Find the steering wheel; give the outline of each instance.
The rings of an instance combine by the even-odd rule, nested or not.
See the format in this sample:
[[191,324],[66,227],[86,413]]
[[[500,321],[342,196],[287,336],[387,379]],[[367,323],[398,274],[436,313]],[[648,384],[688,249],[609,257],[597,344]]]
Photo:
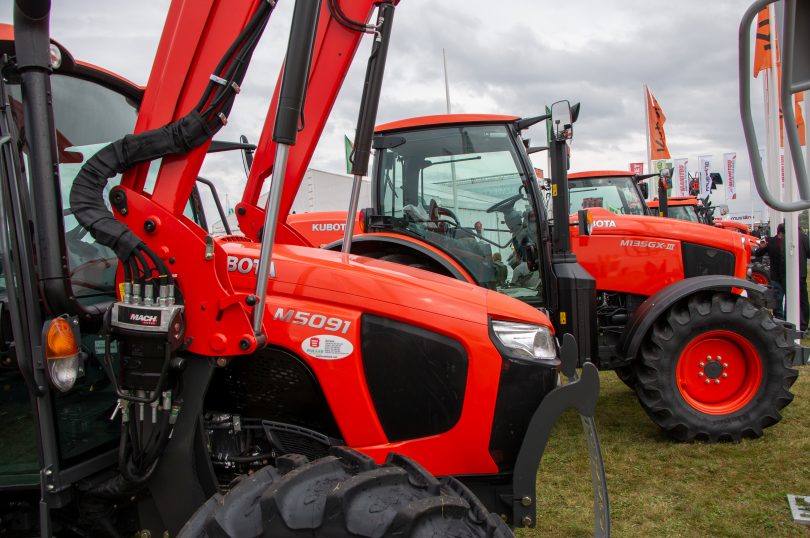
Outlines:
[[430,221],[438,223],[440,222],[440,217],[445,216],[451,220],[456,227],[460,228],[461,225],[459,220],[453,211],[448,208],[440,207],[435,199],[431,199],[429,207]]
[[486,213],[501,212],[505,212],[510,210],[514,205],[518,201],[524,198],[523,193],[519,193],[498,202],[486,209]]

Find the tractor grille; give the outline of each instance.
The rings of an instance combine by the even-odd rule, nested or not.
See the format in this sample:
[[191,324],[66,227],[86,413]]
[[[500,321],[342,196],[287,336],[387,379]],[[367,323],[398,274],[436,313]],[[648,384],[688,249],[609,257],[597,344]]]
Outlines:
[[725,275],[734,276],[735,257],[731,252],[724,250],[693,243],[682,242],[682,259],[685,278],[710,275]]
[[342,437],[315,376],[301,360],[287,351],[271,348],[258,351],[253,356],[236,358],[228,367],[215,371],[206,401],[206,410],[222,413],[233,413],[255,418],[296,425],[317,431],[334,438]]

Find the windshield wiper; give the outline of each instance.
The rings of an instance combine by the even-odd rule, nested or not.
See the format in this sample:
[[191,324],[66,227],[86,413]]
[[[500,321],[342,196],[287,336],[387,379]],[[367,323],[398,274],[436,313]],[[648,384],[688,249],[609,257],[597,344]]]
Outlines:
[[427,161],[426,159],[424,167],[422,168],[426,168],[434,165],[445,164],[460,162],[474,160],[479,160],[483,157],[479,156],[469,157],[465,158],[453,159],[437,162]]

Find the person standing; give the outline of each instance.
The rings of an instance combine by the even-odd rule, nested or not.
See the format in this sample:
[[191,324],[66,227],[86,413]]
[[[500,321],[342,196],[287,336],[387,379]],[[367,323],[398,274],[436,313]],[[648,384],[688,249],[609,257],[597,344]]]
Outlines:
[[[784,305],[786,273],[785,264],[784,223],[780,223],[777,228],[777,232],[775,236],[768,237],[765,244],[757,249],[754,256],[758,258],[768,255],[770,262],[770,274],[772,291],[773,309],[774,317],[781,319],[785,319]],[[806,283],[805,285],[805,296],[806,294]]]

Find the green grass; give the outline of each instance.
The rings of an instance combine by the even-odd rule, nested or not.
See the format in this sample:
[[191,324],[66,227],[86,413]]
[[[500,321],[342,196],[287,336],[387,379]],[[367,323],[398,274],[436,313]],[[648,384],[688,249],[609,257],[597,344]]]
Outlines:
[[[803,366],[793,389],[795,399],[783,412],[783,421],[766,430],[763,438],[735,443],[708,444],[700,443],[676,443],[664,436],[642,411],[633,393],[610,372],[601,373],[601,394],[597,412],[597,422],[603,448],[610,497],[613,535],[619,537],[687,536],[774,537],[810,537],[810,527],[793,523],[785,494],[810,495],[810,366]],[[560,537],[593,536],[591,491],[587,457],[578,416],[569,411],[556,425],[538,474],[538,525],[536,529],[518,531],[518,537],[555,536]]]

